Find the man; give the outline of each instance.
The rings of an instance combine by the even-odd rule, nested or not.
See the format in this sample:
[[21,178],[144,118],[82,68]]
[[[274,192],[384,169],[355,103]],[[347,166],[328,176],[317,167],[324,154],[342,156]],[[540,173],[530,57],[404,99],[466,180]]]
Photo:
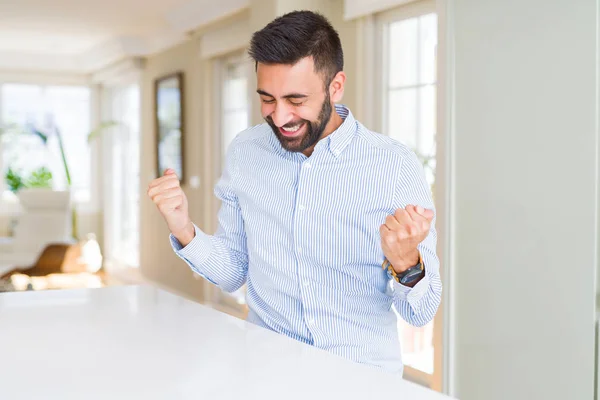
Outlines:
[[357,121],[346,107],[334,104],[342,99],[346,77],[343,71],[343,52],[338,34],[323,16],[305,11],[290,13],[276,19],[253,35],[249,53],[256,63],[257,83],[262,115],[267,122],[240,133],[229,146],[224,173],[214,190],[221,202],[218,231],[212,236],[201,231],[189,218],[187,200],[172,169],[150,184],[148,193],[168,223],[173,249],[193,270],[224,290],[232,292],[247,284],[248,321],[355,361],[402,373],[402,364],[394,305],[402,317],[411,324],[421,326],[432,320],[440,303],[442,287],[439,275],[433,205],[422,167],[413,152],[403,145],[385,136],[371,132]]

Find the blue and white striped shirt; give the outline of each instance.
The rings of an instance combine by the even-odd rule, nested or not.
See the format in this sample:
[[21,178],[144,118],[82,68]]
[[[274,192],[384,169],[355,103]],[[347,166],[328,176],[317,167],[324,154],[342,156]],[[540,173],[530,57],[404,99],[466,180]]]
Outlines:
[[196,227],[196,236],[184,249],[172,235],[171,242],[176,253],[196,272],[229,293],[247,283],[248,321],[355,361],[381,367],[389,371],[401,373],[403,369],[396,316],[392,309],[392,304],[408,323],[421,327],[433,319],[440,303],[442,287],[436,250],[435,219],[428,237],[419,246],[425,268],[425,277],[412,289],[398,283],[381,267],[384,259],[379,229],[387,216],[411,203],[434,210],[429,188],[421,165],[414,153],[404,145],[386,136],[371,132],[356,120],[345,106],[337,105],[336,110],[345,121],[338,129],[317,143],[311,156],[284,150],[268,125],[262,124],[243,131],[232,142],[228,150],[224,172],[215,189],[216,196],[222,201],[217,232],[213,235],[206,234]]

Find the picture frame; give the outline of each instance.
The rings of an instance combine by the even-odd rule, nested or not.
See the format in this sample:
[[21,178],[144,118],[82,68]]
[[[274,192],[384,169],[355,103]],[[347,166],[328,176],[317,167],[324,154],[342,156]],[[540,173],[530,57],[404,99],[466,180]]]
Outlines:
[[154,99],[156,143],[156,177],[162,176],[167,168],[173,169],[182,183],[185,177],[184,164],[184,156],[183,152],[185,135],[184,102],[184,73],[179,71],[156,79],[154,83]]

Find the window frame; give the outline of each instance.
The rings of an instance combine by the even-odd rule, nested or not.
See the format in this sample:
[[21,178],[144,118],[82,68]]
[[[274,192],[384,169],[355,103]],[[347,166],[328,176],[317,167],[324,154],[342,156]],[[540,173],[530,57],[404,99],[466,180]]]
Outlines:
[[[388,117],[387,110],[387,94],[389,90],[389,85],[387,79],[389,71],[389,59],[386,50],[389,43],[387,34],[388,24],[425,15],[431,13],[437,13],[435,0],[425,0],[406,5],[377,14],[375,18],[376,30],[376,37],[375,41],[376,45],[376,59],[381,61],[382,68],[375,75],[377,80],[375,83],[380,90],[381,96],[375,96],[375,110],[381,110],[381,114],[375,120],[375,124],[374,129],[380,132],[384,132],[386,127],[383,121],[387,121]],[[439,79],[436,79],[435,86],[437,87]]]
[[[223,98],[223,94],[222,90],[225,80],[224,70],[227,65],[235,63],[246,64],[250,63],[244,57],[246,51],[237,51],[215,59],[213,60],[213,69],[214,77],[212,90],[214,94],[213,98],[216,105],[214,109],[213,126],[217,134],[214,143],[214,149],[217,155],[214,159],[215,183],[219,178],[223,171],[224,157],[225,153],[223,147],[223,137],[222,133],[223,125],[223,110],[222,106]],[[251,105],[250,90],[246,93],[249,113],[248,116],[248,124],[251,125]]]
[[[365,65],[366,69],[374,72],[371,78],[364,78],[360,89],[372,100],[370,104],[366,101],[360,104],[361,110],[370,117],[373,129],[380,132],[385,132],[388,118],[387,107],[387,99],[389,91],[388,77],[389,71],[389,58],[386,50],[389,44],[387,30],[390,23],[417,17],[432,13],[437,14],[438,22],[438,40],[437,53],[435,62],[437,74],[435,81],[437,110],[436,111],[437,128],[436,137],[436,207],[438,215],[438,253],[445,250],[446,237],[445,230],[447,226],[443,219],[446,209],[445,204],[439,207],[437,203],[443,203],[448,200],[445,191],[446,182],[443,176],[445,172],[442,171],[445,166],[442,162],[446,160],[441,154],[445,152],[444,142],[439,139],[444,131],[444,127],[440,122],[442,109],[440,105],[443,94],[443,72],[440,66],[440,53],[443,48],[442,19],[435,0],[424,0],[406,4],[401,6],[362,18],[358,34],[373,39],[373,57],[369,58]],[[432,375],[407,365],[404,366],[404,378],[416,383],[439,391],[443,390],[443,377],[447,366],[442,357],[445,357],[445,321],[443,309],[441,305],[434,319],[433,342],[434,356],[433,363],[434,369]],[[363,52],[367,53],[370,50],[364,48],[369,42],[363,44]],[[369,84],[378,89],[373,92]],[[443,183],[438,186],[438,176]],[[445,257],[440,257],[440,262]]]

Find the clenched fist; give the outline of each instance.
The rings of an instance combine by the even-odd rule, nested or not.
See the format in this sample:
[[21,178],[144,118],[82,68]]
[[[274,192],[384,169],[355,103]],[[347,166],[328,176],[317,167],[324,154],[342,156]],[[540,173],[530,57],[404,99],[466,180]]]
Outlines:
[[173,169],[167,169],[162,177],[157,178],[150,183],[147,193],[155,204],[167,223],[169,229],[182,245],[185,246],[195,237],[195,230],[188,213],[188,202],[186,196],[181,188],[178,178]]
[[424,209],[419,206],[408,205],[405,209],[399,208],[394,214],[387,217],[384,223],[380,228],[382,247],[385,256],[392,265],[397,274],[405,271],[419,262],[419,253],[417,247],[428,235],[434,214],[432,210]]

